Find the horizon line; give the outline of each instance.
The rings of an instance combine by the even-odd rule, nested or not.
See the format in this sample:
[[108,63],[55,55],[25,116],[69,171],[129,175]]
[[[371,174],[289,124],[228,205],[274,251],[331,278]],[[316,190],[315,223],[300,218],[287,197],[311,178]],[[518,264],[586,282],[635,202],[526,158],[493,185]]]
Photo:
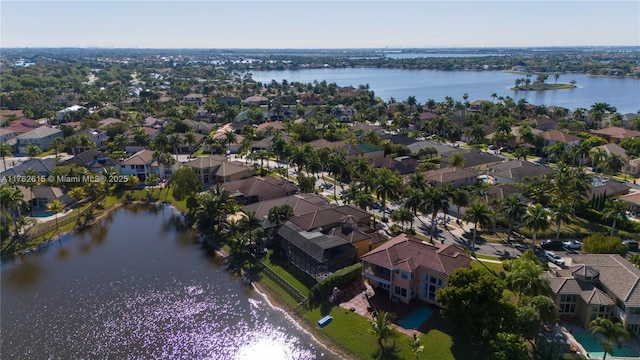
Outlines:
[[28,46],[18,47],[14,46],[8,47],[0,46],[0,49],[4,49],[8,50],[15,49],[95,49],[115,50],[117,49],[138,50],[214,50],[374,50],[382,52],[392,50],[422,50],[445,49],[515,49],[548,48],[635,48],[640,49],[640,45],[530,45],[523,45],[519,46],[446,46],[422,47],[418,46],[402,47],[321,47],[314,48],[312,47],[307,48],[285,47],[261,48],[263,47],[239,47],[235,48],[225,47],[129,47],[125,46],[121,47],[111,46]]

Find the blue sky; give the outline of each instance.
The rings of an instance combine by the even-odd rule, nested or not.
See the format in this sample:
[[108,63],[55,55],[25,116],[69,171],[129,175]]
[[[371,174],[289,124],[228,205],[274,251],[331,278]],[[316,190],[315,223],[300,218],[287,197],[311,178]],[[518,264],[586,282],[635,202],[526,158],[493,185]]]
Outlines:
[[0,1],[0,47],[88,47],[179,48],[342,48],[426,47],[592,46],[609,45],[640,46],[640,1],[355,1],[121,1]]

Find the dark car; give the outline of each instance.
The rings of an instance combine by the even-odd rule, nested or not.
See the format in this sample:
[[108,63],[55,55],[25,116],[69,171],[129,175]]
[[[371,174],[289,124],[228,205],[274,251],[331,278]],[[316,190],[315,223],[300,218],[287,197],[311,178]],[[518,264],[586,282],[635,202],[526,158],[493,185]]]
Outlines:
[[635,240],[631,239],[627,239],[623,241],[622,240],[622,244],[627,246],[631,251],[638,251],[639,247],[639,242]]
[[541,248],[545,250],[563,250],[564,247],[562,241],[558,240],[543,240],[540,245]]

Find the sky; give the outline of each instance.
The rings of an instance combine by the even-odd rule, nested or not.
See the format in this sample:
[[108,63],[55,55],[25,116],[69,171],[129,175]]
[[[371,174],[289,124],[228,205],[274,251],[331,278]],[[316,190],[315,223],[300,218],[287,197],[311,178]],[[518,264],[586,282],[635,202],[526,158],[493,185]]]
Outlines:
[[78,47],[137,48],[287,48],[303,49],[324,48],[393,48],[585,46],[640,46],[640,1],[518,1],[514,0],[492,1],[294,1],[95,1],[13,1],[1,0],[0,5],[0,47]]

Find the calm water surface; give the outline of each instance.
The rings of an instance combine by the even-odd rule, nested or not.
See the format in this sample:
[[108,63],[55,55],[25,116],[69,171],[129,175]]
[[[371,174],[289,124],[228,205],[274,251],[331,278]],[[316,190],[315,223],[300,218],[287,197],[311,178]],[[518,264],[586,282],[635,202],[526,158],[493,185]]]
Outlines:
[[[572,80],[576,80],[578,88],[550,91],[510,91],[516,79],[526,77],[526,75],[493,71],[453,71],[351,68],[348,69],[323,69],[268,71],[252,71],[254,80],[266,83],[275,80],[279,82],[283,80],[310,83],[325,80],[329,83],[334,82],[341,86],[368,84],[375,94],[386,101],[393,97],[398,101],[405,100],[410,96],[415,96],[418,101],[423,103],[430,98],[441,102],[446,95],[463,102],[463,93],[469,93],[469,101],[476,99],[491,100],[491,94],[505,97],[509,96],[517,101],[522,98],[535,105],[560,106],[573,110],[578,107],[588,108],[596,102],[605,102],[616,107],[621,114],[640,111],[640,79],[600,77],[591,77],[580,74],[561,74],[558,83],[568,83]],[[546,83],[554,83],[555,79],[551,75]]]
[[169,207],[161,207],[153,211],[138,209],[121,209],[113,212],[97,225],[81,233],[70,235],[42,250],[2,264],[1,285],[1,359],[78,359],[82,358],[139,359],[305,359],[330,358],[334,355],[301,329],[283,312],[270,306],[261,295],[230,276],[219,261],[207,256],[194,242],[194,232],[176,230],[175,222],[178,217]]

